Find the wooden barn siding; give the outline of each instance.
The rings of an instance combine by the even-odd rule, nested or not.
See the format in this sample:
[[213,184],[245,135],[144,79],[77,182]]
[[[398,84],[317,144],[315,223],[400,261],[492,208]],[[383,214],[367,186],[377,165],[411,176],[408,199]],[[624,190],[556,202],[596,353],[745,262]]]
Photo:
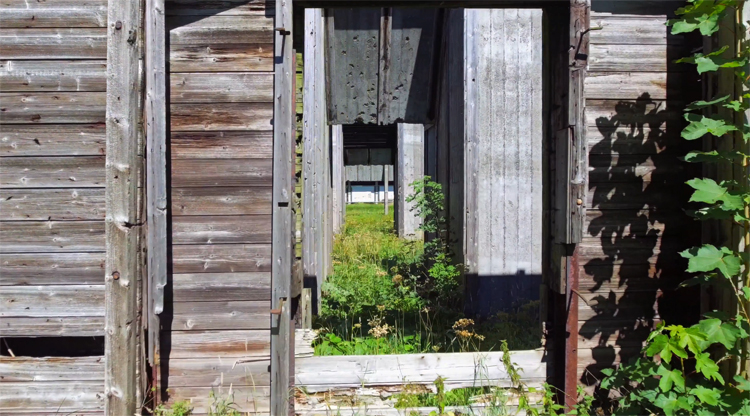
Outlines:
[[688,150],[686,142],[680,138],[682,107],[701,93],[696,77],[689,67],[672,63],[675,59],[686,54],[691,40],[683,36],[672,36],[665,25],[667,14],[679,7],[678,3],[646,7],[644,2],[624,2],[616,9],[612,7],[613,2],[593,1],[590,26],[603,29],[590,32],[589,70],[585,85],[587,136],[589,155],[589,184],[583,242],[579,246],[580,300],[579,307],[579,375],[583,384],[594,385],[601,368],[617,364],[637,353],[650,328],[662,318],[671,323],[690,322],[698,308],[696,294],[685,289],[675,290],[676,284],[685,278],[684,263],[677,252],[699,242],[701,228],[682,212],[690,192],[683,183],[698,173],[695,166],[683,163],[677,157]]
[[190,400],[198,414],[206,413],[211,389],[226,395],[231,385],[238,410],[267,413],[269,409],[269,391],[271,252],[271,209],[273,129],[273,20],[275,5],[264,0],[208,2],[189,0],[168,0],[166,4],[166,23],[169,34],[168,84],[169,88],[171,217],[172,303],[165,306],[167,317],[162,314],[162,390],[169,401]]
[[[0,337],[102,336],[104,328],[104,179],[106,80],[106,36],[107,0],[38,2],[7,0],[0,3],[0,214]],[[81,412],[87,414],[103,414],[104,367],[102,357],[60,358],[26,358],[23,351],[15,349],[16,357],[0,357],[0,414],[33,414]]]

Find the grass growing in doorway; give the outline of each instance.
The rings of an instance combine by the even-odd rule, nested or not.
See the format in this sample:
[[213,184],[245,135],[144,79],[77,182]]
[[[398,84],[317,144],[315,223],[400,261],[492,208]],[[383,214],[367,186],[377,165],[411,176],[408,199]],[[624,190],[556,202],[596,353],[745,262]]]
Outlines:
[[508,340],[511,349],[532,349],[540,346],[541,331],[539,327],[538,302],[519,304],[515,313],[503,313],[477,324],[463,316],[461,309],[460,285],[447,289],[433,277],[442,273],[444,280],[454,278],[450,263],[445,262],[434,268],[434,261],[428,261],[430,246],[418,241],[411,241],[399,238],[393,230],[393,214],[383,215],[383,205],[369,204],[353,204],[347,206],[345,228],[336,238],[333,249],[333,270],[323,285],[322,309],[315,321],[315,327],[321,331],[315,347],[316,355],[359,355],[434,352],[483,351],[497,350],[502,340]]

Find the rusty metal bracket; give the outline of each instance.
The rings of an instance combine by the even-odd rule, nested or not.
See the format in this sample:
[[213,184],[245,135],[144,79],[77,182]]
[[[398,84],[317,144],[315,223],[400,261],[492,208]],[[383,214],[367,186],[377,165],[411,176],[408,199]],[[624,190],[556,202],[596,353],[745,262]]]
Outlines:
[[279,301],[278,307],[279,308],[270,310],[270,314],[275,315],[281,315],[283,306],[286,301],[286,298],[280,298]]
[[282,35],[290,35],[291,33],[290,31],[283,27],[278,27],[274,29],[274,30],[278,32]]

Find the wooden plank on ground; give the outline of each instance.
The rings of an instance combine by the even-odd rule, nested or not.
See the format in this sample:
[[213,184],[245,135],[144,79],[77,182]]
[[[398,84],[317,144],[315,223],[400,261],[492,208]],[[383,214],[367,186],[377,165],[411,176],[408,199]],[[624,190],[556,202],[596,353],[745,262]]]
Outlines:
[[236,301],[208,302],[204,301],[196,302],[174,302],[173,307],[172,331],[217,330],[270,329],[270,321],[268,316],[271,309],[271,301]]
[[269,42],[257,44],[198,44],[170,45],[170,74],[181,72],[213,72],[236,71],[273,71],[273,44]]
[[[62,317],[0,317],[0,335],[7,337],[85,337],[104,336],[104,316]],[[103,380],[103,367],[101,377]],[[99,307],[103,310],[103,305]]]
[[271,209],[272,187],[219,187],[197,188],[171,188],[173,216],[188,215],[271,215]]
[[61,252],[104,252],[104,221],[24,221],[22,222],[0,222],[0,253]]
[[0,84],[3,92],[56,92],[68,91],[73,92],[106,91],[106,61],[98,60],[68,60],[66,61],[8,61],[0,62]]
[[104,315],[104,285],[76,285],[72,286],[0,286],[0,302],[3,306],[0,312],[0,317],[95,317]]
[[203,103],[236,102],[273,102],[273,74],[267,73],[175,73],[170,75],[170,103]]
[[105,183],[105,156],[76,156],[74,157],[25,157],[21,158],[5,157],[0,159],[0,186],[7,188],[76,188],[103,187]]
[[0,210],[3,214],[4,220],[43,221],[86,220],[104,220],[104,189],[98,188],[73,188],[69,189],[0,189]]
[[199,104],[171,104],[170,109],[171,131],[203,131],[236,130],[265,131],[272,128],[273,106],[269,103],[216,103],[211,105]]
[[176,331],[171,334],[172,345],[169,359],[193,358],[199,355],[208,355],[215,358],[231,358],[252,360],[259,359],[269,360],[270,354],[270,330],[226,330],[224,331]]
[[185,160],[173,160],[171,164],[171,185],[178,188],[193,187],[209,187],[220,186],[239,187],[270,186],[272,182],[272,159],[189,159]]
[[228,243],[237,244],[272,243],[271,232],[272,220],[270,215],[260,215],[258,216],[174,216],[172,223],[172,243],[176,245],[185,244],[221,244]]
[[82,381],[103,381],[104,375],[104,357],[100,356],[76,357],[12,357],[2,356],[0,360],[0,372],[3,383],[8,382],[59,382]]
[[224,244],[220,245],[201,245],[173,246],[173,273],[218,273],[241,272],[266,272],[271,271],[271,246],[267,244],[246,245],[242,244]]
[[270,299],[271,289],[271,276],[269,272],[230,272],[226,273],[203,273],[173,274],[173,302],[206,302],[229,301],[264,301]]
[[107,55],[106,28],[66,28],[24,29],[3,29],[0,33],[0,59],[105,59]]
[[169,16],[166,21],[170,45],[191,44],[246,44],[271,43],[273,39],[273,17],[257,16],[250,18],[239,18],[232,16],[207,16],[199,19],[189,16]]
[[[295,386],[310,392],[326,391],[330,389],[355,388],[361,387],[415,384],[424,385],[432,385],[438,376],[446,378],[446,389],[487,385],[500,386],[511,386],[510,378],[502,362],[502,352],[482,352],[478,353],[446,353],[362,356],[317,356],[296,359]],[[539,387],[546,379],[546,365],[544,361],[544,351],[540,350],[512,351],[512,360],[523,370],[522,379],[528,386]]]
[[105,155],[105,129],[103,124],[83,125],[4,125],[0,135],[0,156],[93,156]]
[[234,159],[238,158],[247,159],[253,158],[270,159],[273,155],[273,136],[272,131],[263,131],[231,132],[222,131],[216,132],[175,132],[171,134],[170,147],[172,160],[187,159]]
[[[230,358],[220,358],[206,357],[208,358],[184,359],[170,360],[169,371],[169,382],[170,390],[175,387],[216,387],[232,385],[233,387],[244,386],[270,386],[270,376],[267,359],[249,360]],[[268,316],[266,312],[266,321]]]
[[10,254],[0,255],[0,286],[17,285],[21,286],[50,285],[80,285],[103,284],[105,253],[34,253],[32,254]]
[[38,124],[61,123],[100,123],[104,121],[105,113],[106,96],[104,92],[41,92],[37,93],[6,93],[0,94],[0,123],[27,123]]
[[21,0],[5,0],[0,5],[0,27],[9,28],[90,28],[105,27],[107,20],[107,0],[100,0],[77,1],[73,0],[39,1],[32,2]]

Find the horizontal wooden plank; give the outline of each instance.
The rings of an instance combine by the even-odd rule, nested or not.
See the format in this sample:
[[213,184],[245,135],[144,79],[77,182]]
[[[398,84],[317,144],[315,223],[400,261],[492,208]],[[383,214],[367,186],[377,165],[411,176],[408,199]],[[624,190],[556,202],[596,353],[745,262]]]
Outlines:
[[270,300],[264,301],[239,301],[217,302],[175,302],[173,308],[172,331],[221,330],[264,329],[270,329],[271,317],[270,313],[271,307]]
[[42,382],[99,381],[104,382],[104,357],[100,356],[78,357],[43,357],[39,358],[25,357],[12,357],[2,356],[0,360],[0,382]]
[[260,15],[268,17],[275,15],[275,2],[266,0],[168,0],[166,3],[166,12],[167,16],[180,15],[205,16],[258,16]]
[[675,183],[669,183],[645,186],[640,183],[626,183],[610,184],[604,183],[592,184],[586,195],[587,199],[586,205],[588,209],[594,208],[604,210],[637,210],[650,208],[662,211],[671,211],[683,208],[691,193],[691,189],[680,181]]
[[87,0],[83,1],[69,0],[41,1],[5,0],[0,3],[0,27],[7,28],[58,28],[65,27],[70,28],[75,27],[82,28],[105,27],[107,20],[107,0]]
[[0,310],[0,317],[92,317],[104,315],[104,285],[77,285],[75,286],[0,286],[0,302],[4,306]]
[[106,137],[104,124],[84,125],[4,125],[0,134],[0,156],[92,156],[105,154]]
[[4,383],[0,392],[0,413],[9,414],[33,414],[38,415],[44,412],[63,414],[83,414],[90,410],[104,410],[104,383],[100,381],[70,381],[72,382],[56,383],[39,382],[33,383],[24,382],[14,383]]
[[659,321],[648,319],[637,319],[607,321],[594,319],[579,322],[579,348],[612,347],[616,346],[623,347],[632,347],[636,348],[641,347],[651,331]]
[[270,410],[270,387],[260,386],[246,386],[236,387],[225,383],[222,387],[177,387],[169,389],[169,403],[174,403],[174,401],[189,400],[193,410],[190,414],[198,416],[207,414],[209,409],[212,404],[210,397],[212,391],[218,398],[226,398],[231,397],[235,409],[243,415],[264,416],[269,414]]
[[203,131],[236,130],[267,131],[272,128],[273,108],[272,103],[216,103],[212,104],[172,104],[170,113],[171,131]]
[[248,44],[273,43],[273,17],[255,16],[248,18],[236,16],[217,16],[213,15],[197,19],[191,16],[170,16],[166,18],[166,22],[170,45],[189,44],[233,44],[244,43]]
[[672,261],[679,261],[677,252],[688,248],[693,245],[690,240],[676,241],[672,240],[666,241],[653,237],[618,239],[616,245],[612,243],[603,244],[602,238],[584,236],[583,241],[579,244],[578,253],[583,264],[595,259],[604,259],[611,264],[654,264],[662,253]]
[[589,54],[589,70],[587,76],[594,72],[657,72],[676,71],[687,71],[691,69],[689,65],[673,63],[677,59],[690,53],[684,46],[678,45],[655,44],[651,45],[637,44],[631,45],[591,44]]
[[202,159],[265,158],[273,158],[273,144],[272,131],[228,132],[220,131],[218,132],[176,132],[171,134],[170,147],[172,160],[187,159]]
[[89,92],[106,91],[106,60],[85,60],[79,61],[67,60],[65,61],[0,61],[0,87],[3,92],[45,92],[56,91]]
[[44,285],[96,285],[104,283],[105,261],[103,253],[36,253],[32,254],[0,254],[0,286],[25,285],[35,286]]
[[178,216],[173,218],[172,225],[172,243],[177,245],[184,244],[217,244],[232,243],[236,244],[271,243],[271,215],[262,215],[260,216]]
[[106,59],[106,28],[50,28],[48,29],[3,29],[0,33],[0,59],[12,59],[16,60],[29,59]]
[[686,154],[688,143],[680,137],[681,131],[677,128],[667,129],[666,122],[661,125],[657,122],[653,129],[647,125],[638,125],[620,124],[618,120],[600,119],[600,125],[587,128],[587,139],[588,151],[590,155],[628,154],[641,155],[669,154],[677,156]]
[[75,252],[105,252],[104,237],[104,221],[15,221],[13,222],[0,222],[0,253]]
[[26,221],[43,221],[48,220],[53,221],[76,220],[104,220],[105,212],[104,194],[105,190],[101,188],[75,188],[71,189],[25,189],[21,190],[5,189],[0,189],[0,210],[3,214],[3,220]]
[[[502,362],[503,352],[484,352],[480,353],[451,353],[361,356],[318,356],[295,359],[295,386],[309,392],[318,392],[333,389],[397,385],[433,385],[436,378],[444,376],[446,389],[486,385],[501,386],[512,386],[511,380]],[[544,361],[544,350],[531,350],[529,351],[514,351],[511,356],[514,363],[524,370],[521,377],[528,387],[539,387],[546,379],[546,365]]]
[[271,205],[272,191],[271,187],[211,187],[209,188],[171,188],[173,216],[188,215],[271,215]]
[[585,81],[584,90],[586,99],[616,99],[631,100],[647,94],[652,100],[677,99],[683,99],[685,95],[683,94],[685,86],[689,84],[690,78],[694,75],[678,72],[588,72]]
[[273,74],[269,73],[172,73],[170,77],[170,103],[207,103],[238,102],[273,102]]
[[173,274],[173,298],[175,302],[210,302],[233,301],[265,301],[270,299],[271,275],[267,272],[249,272],[241,273],[232,272],[228,273],[207,273]]
[[677,262],[665,266],[652,264],[638,264],[616,265],[603,259],[589,261],[579,267],[579,290],[592,292],[597,291],[607,293],[611,291],[622,291],[632,288],[636,290],[652,290],[663,288],[675,287],[680,282],[684,281],[689,275],[685,272],[686,262]]
[[244,362],[240,359],[206,357],[198,359],[176,359],[170,360],[168,385],[170,386],[170,390],[175,387],[217,387],[230,385],[235,386],[265,386],[270,385],[270,373],[268,369],[269,360],[261,360]]
[[584,229],[588,236],[615,235],[619,238],[631,238],[651,236],[663,236],[666,230],[672,238],[689,234],[691,226],[696,231],[701,228],[701,224],[681,211],[665,212],[658,212],[646,210],[626,210],[604,211],[596,209],[589,209],[586,213]]
[[249,44],[192,44],[184,45],[170,45],[169,68],[172,74],[179,72],[199,72],[254,71],[273,71],[273,43]]
[[66,188],[101,187],[105,186],[105,156],[77,156],[73,157],[26,157],[22,158],[10,157],[0,157],[0,187],[7,188]]
[[100,316],[85,316],[81,317],[77,316],[59,317],[0,317],[0,335],[8,337],[79,337],[104,336],[104,315]]
[[271,268],[271,244],[244,245],[234,244],[232,245],[200,245],[174,246],[172,250],[173,256],[173,273],[217,273],[240,272],[269,272]]
[[662,183],[666,181],[675,181],[681,178],[688,179],[700,174],[700,165],[680,161],[676,155],[663,154],[645,155],[615,154],[611,155],[589,155],[589,184],[608,184],[628,182],[647,183]]
[[272,186],[273,164],[272,159],[181,159],[171,161],[171,185],[175,187],[209,187],[218,186],[241,187]]
[[229,331],[176,331],[171,333],[171,340],[170,359],[211,357],[216,358],[255,359],[262,358],[267,360],[270,356],[270,330],[233,330]]
[[626,100],[606,99],[587,99],[585,112],[587,127],[600,127],[610,129],[613,124],[636,126],[640,124],[646,124],[653,130],[658,129],[665,129],[669,135],[672,130],[682,131],[685,101],[673,101],[653,100],[648,97],[635,95]]
[[590,27],[601,27],[602,29],[589,32],[590,44],[632,44],[636,45],[659,44],[676,43],[684,41],[682,36],[672,36],[668,35],[670,28],[665,24],[667,20],[665,16],[622,17],[615,15],[597,15],[590,18]]
[[61,123],[103,123],[105,115],[106,93],[102,92],[42,92],[38,93],[0,93],[0,123],[28,123],[38,124]]

